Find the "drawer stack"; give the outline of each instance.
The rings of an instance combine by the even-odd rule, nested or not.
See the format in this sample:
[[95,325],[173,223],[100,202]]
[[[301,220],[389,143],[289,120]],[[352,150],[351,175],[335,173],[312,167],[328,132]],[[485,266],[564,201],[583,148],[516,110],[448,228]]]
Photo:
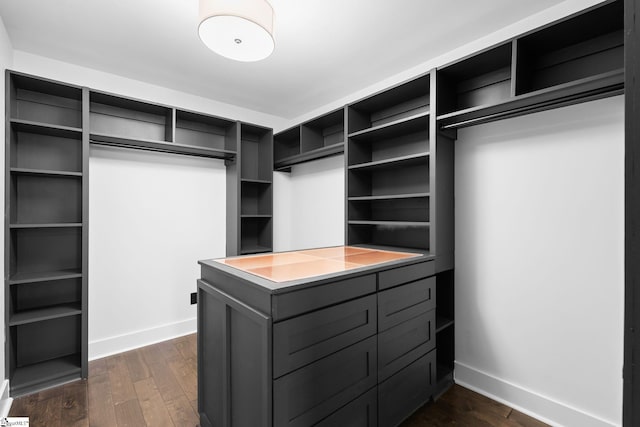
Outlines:
[[[202,425],[256,426],[279,427],[330,426],[394,427],[398,425],[434,395],[436,382],[436,279],[433,269],[433,261],[428,260],[346,279],[327,282],[320,285],[270,295],[270,313],[261,313],[222,291],[208,280],[200,280],[199,307],[201,311],[199,336],[203,350],[213,357],[203,357],[199,381],[201,387],[215,389],[221,378],[229,382],[214,396],[199,396]],[[210,334],[214,340],[228,343],[229,353],[220,357],[207,338]],[[265,417],[247,418],[247,408],[265,407]],[[226,305],[204,313],[212,298]],[[216,318],[224,321],[225,316],[233,319],[226,325],[212,326]],[[262,365],[264,370],[246,377],[246,370]],[[232,320],[244,313],[252,319],[252,323]],[[219,398],[228,399],[215,409],[210,400]],[[216,369],[217,358],[227,365]],[[263,365],[263,354],[271,361]],[[234,353],[233,348],[243,348],[242,352]],[[243,381],[236,381],[234,376],[245,377]],[[265,391],[255,395],[257,388]],[[227,311],[227,316],[215,314]],[[254,395],[249,402],[246,395]],[[245,328],[233,327],[234,323]]]

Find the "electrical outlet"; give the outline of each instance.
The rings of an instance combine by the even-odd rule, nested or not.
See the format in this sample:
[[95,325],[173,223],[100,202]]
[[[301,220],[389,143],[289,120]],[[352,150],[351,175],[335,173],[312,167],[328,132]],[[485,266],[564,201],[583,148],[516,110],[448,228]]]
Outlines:
[[190,294],[190,302],[193,306],[193,304],[197,304],[197,292],[196,294],[195,292]]

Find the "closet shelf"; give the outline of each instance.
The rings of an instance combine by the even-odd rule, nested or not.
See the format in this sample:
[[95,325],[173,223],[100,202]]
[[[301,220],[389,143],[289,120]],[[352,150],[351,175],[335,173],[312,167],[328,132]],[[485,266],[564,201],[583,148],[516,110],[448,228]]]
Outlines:
[[425,198],[430,197],[430,193],[426,192],[424,193],[412,193],[389,195],[380,195],[362,196],[348,197],[348,201],[378,201],[402,199],[417,198]]
[[427,111],[400,119],[354,132],[349,134],[349,138],[357,140],[369,140],[370,138],[381,139],[394,136],[401,134],[407,134],[420,131],[426,131],[428,128],[428,120],[430,113]]
[[66,279],[81,278],[83,274],[78,270],[61,270],[57,271],[42,272],[28,273],[16,273],[9,278],[8,283],[10,285],[14,285],[47,281],[64,280]]
[[291,171],[291,166],[298,164],[331,156],[340,154],[344,152],[344,142],[341,142],[312,150],[277,160],[274,165],[274,170],[289,172]]
[[29,392],[41,389],[44,385],[53,386],[79,377],[81,373],[80,354],[73,354],[39,363],[16,368],[10,379],[11,383],[12,393],[15,396],[29,393]]
[[82,227],[82,223],[23,223],[14,223],[10,225],[10,229],[26,229],[47,228],[77,228]]
[[349,170],[363,170],[375,168],[396,167],[406,165],[410,165],[424,163],[428,163],[429,154],[428,152],[420,153],[402,156],[392,158],[357,164],[349,166]]
[[82,135],[82,130],[81,128],[58,125],[41,122],[19,119],[11,119],[10,122],[12,129],[17,131],[33,133],[51,136],[55,136],[69,138],[80,138]]
[[99,133],[91,133],[90,138],[90,142],[95,144],[145,150],[202,157],[213,158],[228,160],[234,159],[236,155],[235,151],[200,147],[163,141],[142,139],[135,139],[122,136],[111,135]]
[[16,326],[21,325],[65,317],[80,315],[82,312],[80,304],[68,304],[58,305],[51,307],[44,308],[24,311],[19,313],[15,313],[10,316],[9,322],[9,326]]
[[624,93],[624,69],[619,69],[608,72],[543,89],[515,96],[505,101],[494,104],[478,106],[437,116],[440,127],[444,129],[454,129],[532,113],[575,103],[599,99],[605,97]]
[[265,253],[273,251],[272,250],[272,248],[259,245],[254,245],[250,246],[243,246],[240,251],[240,255],[249,254]]
[[454,325],[454,320],[444,316],[437,316],[436,319],[436,333],[438,333],[445,329]]
[[82,177],[82,172],[68,171],[51,170],[45,169],[21,168],[17,167],[13,167],[9,169],[12,174],[45,176],[60,177]]
[[267,185],[272,184],[272,182],[268,180],[255,179],[251,179],[243,178],[241,180],[242,183],[254,184],[258,184]]

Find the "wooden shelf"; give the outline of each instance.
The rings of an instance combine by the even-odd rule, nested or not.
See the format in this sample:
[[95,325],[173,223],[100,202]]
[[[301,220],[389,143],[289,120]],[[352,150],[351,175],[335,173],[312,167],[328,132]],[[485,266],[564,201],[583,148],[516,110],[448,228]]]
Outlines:
[[82,314],[81,306],[78,302],[77,304],[65,304],[49,307],[39,309],[29,310],[11,315],[9,321],[9,326],[15,326],[49,320],[58,318],[78,315]]
[[82,130],[81,128],[66,126],[20,119],[11,119],[10,122],[11,128],[16,131],[33,133],[51,136],[56,136],[68,138],[79,138],[82,134]]
[[269,214],[242,214],[241,217],[243,219],[247,219],[266,218],[272,218],[273,215]]
[[587,101],[624,93],[624,73],[623,69],[609,72],[559,85],[520,95],[499,103],[479,106],[438,116],[437,120],[442,129],[454,129],[522,115]]
[[30,365],[16,368],[10,379],[11,383],[12,395],[15,397],[65,382],[73,379],[80,378],[82,370],[79,353]]
[[430,193],[411,193],[407,194],[383,195],[348,197],[347,201],[378,201],[402,199],[417,198],[425,198],[430,197]]
[[331,156],[340,154],[344,152],[344,142],[340,142],[335,144],[305,152],[300,154],[291,156],[278,160],[274,165],[274,170],[287,172],[291,172],[291,166]]
[[407,227],[429,227],[430,223],[421,221],[391,221],[357,220],[349,220],[348,223],[350,225],[367,225],[384,226]]
[[383,139],[400,134],[412,133],[427,129],[428,129],[428,120],[430,113],[428,112],[423,112],[379,125],[360,130],[349,134],[349,138],[357,140]]
[[240,251],[240,255],[248,254],[263,253],[272,252],[272,248],[259,245],[253,245],[251,246],[243,246]]
[[38,169],[24,168],[13,167],[9,169],[12,174],[31,175],[45,176],[60,177],[82,177],[82,172],[63,171],[53,170]]
[[76,228],[84,226],[82,223],[41,223],[21,224],[17,223],[15,224],[10,224],[10,229],[23,229],[46,228]]
[[428,163],[429,153],[420,153],[392,158],[353,165],[349,166],[348,169],[353,170],[363,170],[375,168],[398,167],[405,165],[411,165],[423,163]]
[[8,285],[15,285],[27,283],[32,283],[48,281],[65,280],[65,279],[82,278],[82,273],[78,270],[62,270],[58,271],[43,272],[29,273],[17,273],[11,276],[8,281]]
[[242,178],[241,181],[242,183],[253,184],[268,185],[272,184],[272,182],[268,180],[256,179],[252,179]]
[[95,144],[102,145],[130,148],[169,153],[228,160],[235,157],[235,152],[229,150],[213,149],[154,140],[134,139],[122,136],[95,133],[91,133],[90,138],[90,142]]

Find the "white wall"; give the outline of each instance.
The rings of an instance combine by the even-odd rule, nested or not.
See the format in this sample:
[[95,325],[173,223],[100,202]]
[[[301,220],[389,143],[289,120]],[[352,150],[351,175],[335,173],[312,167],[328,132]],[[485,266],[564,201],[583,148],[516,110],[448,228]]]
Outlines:
[[[0,70],[4,70],[12,67],[13,59],[13,53],[12,46],[4,25],[0,16]],[[8,386],[5,380],[0,388],[0,417],[6,416],[8,412],[10,403],[7,402],[8,392]],[[0,351],[0,379],[5,379],[5,356],[4,351]],[[5,85],[1,83],[0,94],[0,99],[4,100],[5,96]],[[0,164],[4,165],[5,159],[5,151],[0,149]],[[3,326],[0,334],[3,344],[5,340],[4,315],[3,318]],[[0,114],[4,118],[5,107],[5,103],[0,101]],[[1,136],[5,134],[5,125],[4,120],[1,120],[0,127]],[[0,292],[0,307],[4,307],[4,292]],[[0,233],[1,238],[4,242],[4,227],[2,227]],[[4,259],[4,244],[0,250],[1,258]],[[2,186],[4,189],[4,174],[2,174]]]
[[456,380],[549,421],[554,425],[585,426],[621,425],[622,408],[623,319],[624,305],[624,113],[623,96],[607,99],[460,130],[456,144],[455,182],[456,206],[456,302]]
[[274,224],[274,250],[279,251],[328,246],[344,245],[345,200],[344,155],[338,155],[294,166],[289,176],[282,173],[276,173],[274,202],[283,202],[285,207],[274,204],[274,216],[277,220]]
[[92,147],[90,159],[89,294],[89,359],[95,358],[195,331],[196,305],[190,305],[189,294],[196,291],[196,279],[201,276],[196,260],[225,256],[225,167],[223,161],[104,147]]

